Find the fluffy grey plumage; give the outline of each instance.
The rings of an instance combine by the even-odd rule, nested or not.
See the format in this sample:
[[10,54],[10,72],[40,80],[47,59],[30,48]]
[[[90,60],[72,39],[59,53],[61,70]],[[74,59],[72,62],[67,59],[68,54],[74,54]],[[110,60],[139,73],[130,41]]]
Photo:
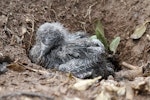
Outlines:
[[90,39],[87,37],[85,32],[78,32],[71,34],[59,23],[55,22],[57,23],[46,23],[40,26],[36,34],[36,43],[32,48],[30,52],[30,57],[33,62],[43,66],[43,67],[48,68],[54,68],[61,71],[65,72],[69,72],[73,74],[75,76],[81,78],[86,78],[90,77],[92,78],[100,75],[104,78],[111,74],[112,76],[114,73],[112,66],[113,65],[106,60],[105,49],[103,45],[99,40],[95,39]]

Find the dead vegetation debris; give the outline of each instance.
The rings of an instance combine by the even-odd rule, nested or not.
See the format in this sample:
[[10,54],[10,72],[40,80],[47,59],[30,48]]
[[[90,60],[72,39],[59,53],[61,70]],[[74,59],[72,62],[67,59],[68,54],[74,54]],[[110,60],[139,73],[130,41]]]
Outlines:
[[[30,100],[32,97],[32,99],[41,100],[41,99],[44,100],[54,100],[53,97],[47,96],[48,95],[43,95],[38,93],[34,93],[22,92],[14,92],[16,93],[11,93],[1,96],[0,97],[1,100],[6,99],[7,100],[11,98],[11,99],[15,96],[22,96],[21,99],[21,100],[25,99],[24,100],[28,99]],[[30,97],[31,98],[29,98],[29,97]],[[36,97],[36,98],[35,99],[35,97]]]
[[[0,13],[0,67],[4,67],[0,71],[1,75],[0,76],[0,99],[5,100],[13,99],[22,100],[48,100],[46,99],[54,100],[52,99],[61,100],[103,100],[126,100],[124,99],[133,100],[149,100],[150,95],[150,35],[149,37],[150,27],[149,22],[145,21],[149,18],[149,13],[150,6],[147,0],[140,1],[138,0],[123,0],[119,1],[115,0],[90,0],[86,1],[80,0],[28,0],[24,1],[18,0],[1,0]],[[86,86],[83,91],[77,90],[71,87],[76,84],[77,80],[73,76],[68,73],[64,73],[53,70],[47,70],[42,68],[42,67],[32,63],[28,57],[28,52],[34,43],[35,34],[38,26],[45,22],[49,22],[58,21],[62,23],[72,31],[76,31],[83,30],[89,33],[94,34],[94,22],[97,18],[102,21],[108,42],[110,42],[114,37],[119,36],[121,37],[120,44],[117,52],[116,53],[119,57],[120,65],[122,70],[116,73],[115,77],[110,76],[107,80],[98,79],[89,84],[87,80],[82,80],[84,86]],[[137,26],[141,25],[141,23],[145,23],[140,28],[136,29]],[[81,89],[80,87],[77,89]]]

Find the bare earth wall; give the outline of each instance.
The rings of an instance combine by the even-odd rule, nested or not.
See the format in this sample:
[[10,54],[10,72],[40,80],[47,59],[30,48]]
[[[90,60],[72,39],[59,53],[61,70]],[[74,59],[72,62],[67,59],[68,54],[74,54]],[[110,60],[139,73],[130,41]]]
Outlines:
[[[34,43],[35,38],[35,34],[38,27],[45,22],[51,22],[56,21],[60,22],[71,31],[78,31],[82,30],[85,31],[91,35],[95,33],[94,28],[94,20],[100,19],[104,25],[106,37],[107,37],[109,42],[117,36],[121,36],[121,42],[118,49],[117,53],[120,62],[124,61],[137,66],[141,66],[149,61],[150,61],[150,42],[145,35],[150,34],[150,26],[149,24],[145,33],[141,39],[134,41],[129,37],[133,32],[136,26],[141,24],[146,20],[150,18],[150,0],[0,0],[0,52],[4,55],[10,56],[13,61],[18,61],[21,63],[31,63],[28,57],[28,52]],[[53,78],[55,80],[49,80],[43,76],[38,75],[32,72],[27,71],[22,73],[22,74],[10,71],[8,71],[8,74],[1,75],[0,83],[3,87],[0,86],[0,93],[4,94],[13,91],[19,91],[23,89],[29,91],[41,91],[45,94],[50,94],[56,96],[61,97],[65,95],[74,97],[74,95],[83,98],[83,99],[88,98],[93,99],[95,94],[99,92],[95,85],[90,89],[85,92],[78,92],[71,90],[67,91],[68,85],[75,81],[71,81],[66,85],[63,84],[64,78],[63,74],[59,72],[51,72],[57,75],[52,75],[49,79]],[[55,78],[53,77],[58,75],[59,77]],[[39,85],[34,83],[39,82]],[[49,82],[54,83],[49,85]],[[61,87],[58,91],[58,86]],[[48,90],[46,86],[49,86]],[[14,76],[18,76],[17,78]],[[24,84],[26,87],[25,89]]]

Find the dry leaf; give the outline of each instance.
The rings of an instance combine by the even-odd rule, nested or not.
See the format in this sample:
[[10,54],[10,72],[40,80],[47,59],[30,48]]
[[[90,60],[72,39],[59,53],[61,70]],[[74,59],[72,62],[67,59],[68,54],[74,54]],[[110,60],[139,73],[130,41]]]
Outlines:
[[137,27],[134,32],[131,36],[132,39],[138,39],[142,37],[142,36],[145,32],[147,27],[147,23],[149,23],[150,21],[150,20],[145,21],[142,25],[137,26]]
[[108,80],[104,82],[101,82],[101,87],[102,85],[103,89],[107,90],[109,92],[115,92],[120,93],[123,87],[119,87],[117,86],[118,84],[116,81],[112,80]]
[[102,91],[96,98],[95,100],[111,100],[112,97],[111,96],[108,92]]
[[124,87],[120,87],[117,92],[117,95],[121,96],[125,95],[126,92],[126,88]]
[[16,63],[12,63],[6,66],[6,67],[11,70],[21,72],[26,70],[26,69],[23,65]]
[[79,80],[77,80],[77,84],[76,82],[72,87],[72,88],[77,90],[82,91],[86,90],[87,88],[93,84],[98,80],[102,78],[101,77],[100,75],[99,77],[97,77],[93,79]]
[[107,84],[109,85],[105,85],[105,89],[108,91],[113,92],[115,92],[119,90],[119,88],[113,84]]
[[101,87],[103,91],[110,93],[117,94],[119,96],[125,95],[126,91],[126,90],[125,86],[120,84],[116,81],[112,80],[108,80],[104,81],[105,80],[101,81]]
[[142,24],[142,25],[137,27],[134,32],[131,36],[132,39],[137,39],[141,38],[141,36],[145,33],[147,26],[147,24]]
[[144,90],[145,84],[146,86],[146,82],[144,78],[145,77],[136,77],[134,81],[131,82],[131,85],[133,89],[138,90]]

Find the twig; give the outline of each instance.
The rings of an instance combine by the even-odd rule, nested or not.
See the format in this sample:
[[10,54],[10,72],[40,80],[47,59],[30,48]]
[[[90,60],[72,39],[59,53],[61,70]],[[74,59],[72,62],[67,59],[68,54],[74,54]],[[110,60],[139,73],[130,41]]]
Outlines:
[[122,64],[123,66],[132,70],[139,68],[140,67],[129,64],[125,62],[122,62]]
[[51,8],[50,11],[52,11],[54,14],[57,21],[58,18],[55,10]]
[[40,74],[48,74],[46,75],[51,74],[47,71],[39,70],[28,67],[25,67],[27,70],[39,73]]
[[[125,62],[122,62],[122,65],[125,67],[131,69],[129,70],[117,72],[115,74],[115,78],[117,79],[126,78],[130,80],[131,80],[138,76],[143,76],[143,67],[134,66]],[[149,68],[146,68],[145,74],[148,70],[147,69]],[[147,75],[147,74],[146,73],[146,75]]]
[[[15,63],[20,65],[27,70],[35,72],[40,74],[45,75],[45,74],[47,75],[51,74],[46,70],[38,70],[31,67],[30,67],[25,66],[22,64],[16,61],[15,62]],[[31,62],[31,65],[29,63],[29,66],[32,66],[30,65],[34,66],[33,65]]]
[[133,80],[135,77],[142,76],[142,68],[140,66],[140,68],[132,70],[128,70],[124,71],[123,70],[115,73],[115,78],[118,79],[124,79],[125,78],[126,79]]
[[14,93],[9,93],[5,95],[0,96],[0,100],[4,100],[2,99],[12,96],[10,97],[23,95],[26,96],[35,97],[44,98],[48,100],[54,100],[54,98],[43,94],[38,93],[26,92],[14,92],[16,93],[12,92]]
[[81,23],[81,27],[83,28],[85,32],[87,32],[85,27],[86,23],[86,22],[79,21],[77,22]]
[[85,16],[84,17],[85,19],[88,15],[89,17],[89,22],[91,22],[91,17],[92,7],[96,5],[97,3],[96,1],[94,4],[90,5],[88,9],[87,8],[87,12]]

